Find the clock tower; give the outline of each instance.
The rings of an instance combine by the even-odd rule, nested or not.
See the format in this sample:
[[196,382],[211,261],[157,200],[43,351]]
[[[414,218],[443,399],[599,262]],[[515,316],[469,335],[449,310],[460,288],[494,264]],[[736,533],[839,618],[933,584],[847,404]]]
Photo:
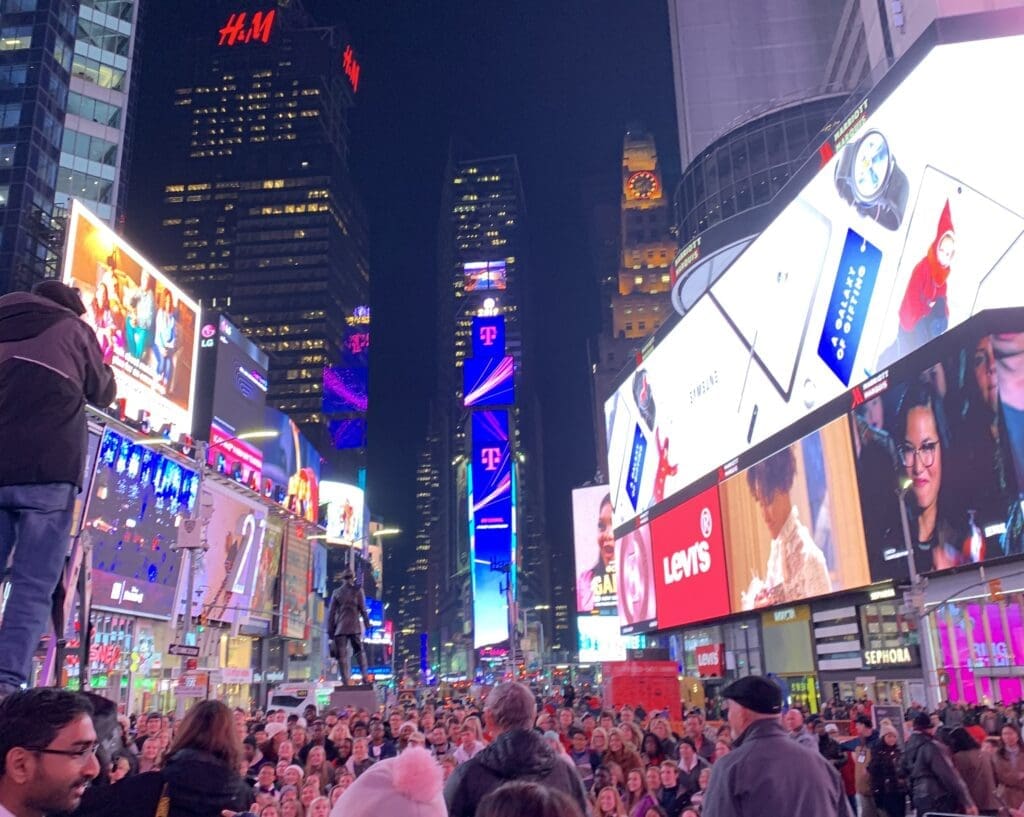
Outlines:
[[639,125],[632,125],[627,131],[624,139],[622,165],[622,189],[620,209],[621,245],[617,290],[612,299],[612,323],[615,337],[641,340],[653,334],[671,313],[670,292],[671,276],[670,267],[675,251],[675,242],[670,232],[671,208],[665,193],[654,137]]

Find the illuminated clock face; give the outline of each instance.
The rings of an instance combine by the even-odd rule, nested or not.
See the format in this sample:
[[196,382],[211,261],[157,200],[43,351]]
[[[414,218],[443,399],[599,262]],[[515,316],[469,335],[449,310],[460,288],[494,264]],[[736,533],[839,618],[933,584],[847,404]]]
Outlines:
[[857,194],[864,200],[871,200],[881,192],[889,173],[891,162],[889,147],[884,136],[876,130],[868,133],[858,147],[854,160],[854,183]]
[[630,176],[627,181],[627,187],[629,191],[635,198],[644,199],[649,199],[657,194],[660,186],[657,178],[654,173],[647,171],[638,171]]

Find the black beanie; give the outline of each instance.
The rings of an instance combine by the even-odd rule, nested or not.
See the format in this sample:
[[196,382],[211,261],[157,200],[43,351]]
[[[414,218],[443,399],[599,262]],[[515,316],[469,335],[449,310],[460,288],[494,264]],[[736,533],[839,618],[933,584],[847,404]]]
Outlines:
[[63,307],[69,309],[79,316],[85,314],[86,310],[78,291],[57,280],[45,280],[36,284],[32,289],[33,294],[46,298]]

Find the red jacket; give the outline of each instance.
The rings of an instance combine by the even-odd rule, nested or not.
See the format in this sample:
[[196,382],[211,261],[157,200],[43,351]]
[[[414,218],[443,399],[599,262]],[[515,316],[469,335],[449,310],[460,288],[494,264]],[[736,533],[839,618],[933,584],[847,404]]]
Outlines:
[[[948,199],[939,220],[935,237],[926,254],[914,268],[902,301],[899,312],[900,326],[906,332],[912,331],[920,320],[929,314],[938,298],[947,296],[946,282],[949,276],[950,268],[941,264],[937,256],[937,248],[944,236],[954,234]],[[948,305],[945,314],[948,316]]]

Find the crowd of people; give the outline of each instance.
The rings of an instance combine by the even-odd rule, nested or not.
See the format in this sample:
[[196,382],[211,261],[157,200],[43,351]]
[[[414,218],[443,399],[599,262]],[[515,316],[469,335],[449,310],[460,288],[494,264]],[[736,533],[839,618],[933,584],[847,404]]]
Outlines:
[[[109,701],[45,688],[12,694],[0,704],[0,814],[27,817],[59,813],[82,817],[252,817],[358,817],[371,814],[412,814],[430,817],[728,817],[768,814],[904,817],[912,807],[920,816],[932,812],[1024,817],[1024,767],[1018,709],[942,707],[934,713],[909,709],[905,723],[872,720],[869,702],[846,707],[847,720],[828,720],[783,707],[781,690],[769,679],[750,677],[725,687],[725,723],[710,725],[696,709],[674,723],[666,713],[625,706],[606,708],[598,698],[558,694],[542,699],[522,684],[504,683],[492,689],[483,701],[468,699],[393,705],[376,710],[307,708],[303,714],[233,710],[214,700],[196,704],[180,722],[155,711],[139,718],[117,718]],[[831,704],[822,714],[841,714]]]

